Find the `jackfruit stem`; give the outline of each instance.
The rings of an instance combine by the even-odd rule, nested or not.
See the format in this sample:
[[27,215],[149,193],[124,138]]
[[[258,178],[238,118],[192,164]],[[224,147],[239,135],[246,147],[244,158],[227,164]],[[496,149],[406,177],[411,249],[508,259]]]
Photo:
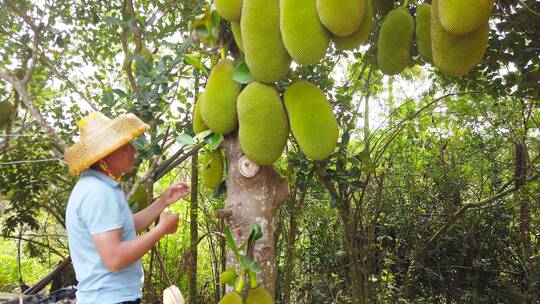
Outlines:
[[244,270],[238,277],[237,282],[236,280],[235,291],[239,294],[241,294],[245,286],[245,279],[246,271]]
[[407,8],[408,4],[409,4],[410,0],[405,0],[404,4],[402,6],[403,8]]
[[250,288],[256,288],[258,287],[257,276],[256,278],[256,273],[252,271],[248,271],[249,277]]

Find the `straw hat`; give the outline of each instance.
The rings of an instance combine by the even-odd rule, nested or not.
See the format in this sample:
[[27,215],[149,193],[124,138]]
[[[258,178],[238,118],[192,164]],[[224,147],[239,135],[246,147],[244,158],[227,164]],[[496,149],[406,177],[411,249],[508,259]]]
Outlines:
[[85,117],[78,122],[80,137],[79,141],[74,144],[65,151],[65,158],[69,167],[69,171],[72,175],[76,176],[82,171],[119,148],[136,138],[149,129],[148,125],[141,121],[138,117],[131,113],[120,116],[112,120],[99,112],[94,112]]

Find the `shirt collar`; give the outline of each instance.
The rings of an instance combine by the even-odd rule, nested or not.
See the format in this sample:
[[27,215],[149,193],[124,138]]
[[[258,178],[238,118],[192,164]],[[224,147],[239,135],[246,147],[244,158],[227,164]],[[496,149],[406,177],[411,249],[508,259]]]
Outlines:
[[105,174],[96,170],[90,168],[85,170],[81,173],[81,177],[84,176],[93,176],[97,178],[114,188],[118,188],[120,186],[119,183]]

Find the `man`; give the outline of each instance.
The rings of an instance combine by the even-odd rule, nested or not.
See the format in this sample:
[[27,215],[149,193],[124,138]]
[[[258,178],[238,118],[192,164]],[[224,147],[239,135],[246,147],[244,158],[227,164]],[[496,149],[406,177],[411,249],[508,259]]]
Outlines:
[[[176,232],[178,224],[178,215],[162,211],[168,206],[186,195],[190,187],[184,183],[175,184],[166,189],[161,196],[145,209],[137,213],[132,214],[119,183],[121,175],[132,170],[136,149],[129,143],[149,128],[133,114],[122,115],[112,121],[99,112],[95,112],[82,119],[78,124],[81,139],[66,151],[65,157],[72,175],[82,174],[69,198],[66,214],[66,226],[68,234],[68,244],[78,283],[76,296],[78,304],[95,303],[141,303],[143,274],[141,259],[163,236]],[[136,233],[145,230],[159,217],[159,224],[138,238]]]

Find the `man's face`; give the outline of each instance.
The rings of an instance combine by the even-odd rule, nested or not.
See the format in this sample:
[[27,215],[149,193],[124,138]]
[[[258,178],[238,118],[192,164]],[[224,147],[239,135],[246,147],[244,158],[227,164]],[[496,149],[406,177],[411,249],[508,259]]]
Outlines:
[[107,164],[110,169],[112,174],[116,175],[120,175],[128,172],[132,170],[133,164],[137,151],[130,142],[110,154],[103,159],[107,162]]

